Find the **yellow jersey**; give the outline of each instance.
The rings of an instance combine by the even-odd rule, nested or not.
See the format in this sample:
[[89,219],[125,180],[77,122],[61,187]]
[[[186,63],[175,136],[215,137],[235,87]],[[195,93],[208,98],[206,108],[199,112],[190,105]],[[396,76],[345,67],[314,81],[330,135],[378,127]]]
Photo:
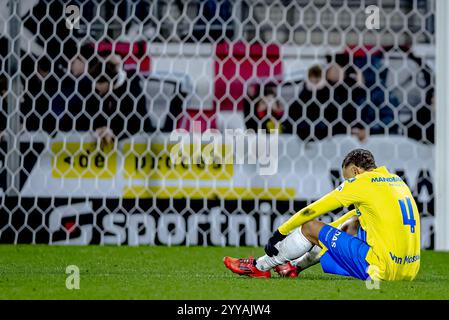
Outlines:
[[420,221],[418,209],[410,190],[400,177],[391,173],[384,167],[380,167],[373,170],[365,172],[343,182],[340,186],[317,201],[302,209],[286,222],[278,228],[279,232],[285,235],[306,222],[340,207],[354,205],[361,227],[366,231],[366,241],[371,248],[366,256],[366,260],[370,266],[368,272],[372,279],[389,280],[414,280],[420,268]]

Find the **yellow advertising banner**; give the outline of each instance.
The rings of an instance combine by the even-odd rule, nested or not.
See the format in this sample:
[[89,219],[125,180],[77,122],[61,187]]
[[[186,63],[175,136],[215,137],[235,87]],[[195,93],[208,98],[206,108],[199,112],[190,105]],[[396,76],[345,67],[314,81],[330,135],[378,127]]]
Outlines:
[[51,145],[52,159],[52,177],[57,178],[73,179],[86,178],[111,179],[117,174],[117,152],[113,150],[100,150],[95,142],[88,142],[84,143],[78,142],[53,142]]
[[[183,154],[180,150],[173,151],[180,145],[174,144],[142,144],[137,143],[133,144],[128,143],[123,146],[124,162],[124,178],[129,179],[171,180],[228,180],[232,179],[234,172],[233,164],[223,164],[224,160],[224,155],[230,153],[224,144],[219,146],[219,152],[214,157],[208,148],[208,145],[203,145],[197,153],[192,145],[186,144]],[[179,157],[177,156],[179,151]]]

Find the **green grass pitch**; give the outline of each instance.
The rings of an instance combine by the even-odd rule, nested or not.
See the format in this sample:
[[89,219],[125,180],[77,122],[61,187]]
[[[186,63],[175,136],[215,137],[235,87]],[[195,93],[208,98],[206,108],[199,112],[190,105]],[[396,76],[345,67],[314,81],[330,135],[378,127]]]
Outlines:
[[[257,256],[263,253],[262,248],[239,247],[165,247],[143,246],[139,247],[91,246],[74,247],[69,246],[23,245],[0,245],[0,299],[449,299],[449,253],[426,251],[422,253],[421,270],[416,280],[412,282],[381,282],[379,290],[368,290],[363,281],[324,274],[319,265],[315,266],[304,272],[296,279],[285,279],[275,276],[270,279],[253,279],[233,274],[224,267],[222,260],[223,255],[242,257],[253,255]],[[80,270],[80,290],[68,290],[65,285],[67,274],[65,273],[67,265],[77,265]]]

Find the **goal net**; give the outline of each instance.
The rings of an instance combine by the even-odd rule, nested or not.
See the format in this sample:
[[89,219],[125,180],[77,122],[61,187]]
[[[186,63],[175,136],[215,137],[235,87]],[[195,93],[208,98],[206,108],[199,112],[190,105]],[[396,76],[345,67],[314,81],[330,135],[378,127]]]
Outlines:
[[[434,248],[434,68],[435,62],[434,1],[271,0],[105,1],[72,1],[6,0],[0,2],[1,172],[0,242],[7,243],[170,245],[263,245],[276,227],[302,207],[338,186],[342,180],[340,169],[343,156],[353,148],[362,147],[372,151],[379,165],[384,165],[404,179],[412,189],[420,210],[423,248]],[[344,212],[340,210],[321,218],[328,223]]]

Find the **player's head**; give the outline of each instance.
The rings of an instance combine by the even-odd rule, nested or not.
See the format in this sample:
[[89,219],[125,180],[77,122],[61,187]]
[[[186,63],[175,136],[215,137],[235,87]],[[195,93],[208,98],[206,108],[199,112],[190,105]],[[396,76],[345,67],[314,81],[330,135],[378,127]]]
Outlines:
[[372,170],[376,168],[375,160],[373,155],[370,151],[363,149],[354,149],[346,155],[342,163],[342,167],[343,175],[344,179],[348,179],[353,178],[357,175],[363,173],[363,172]]

